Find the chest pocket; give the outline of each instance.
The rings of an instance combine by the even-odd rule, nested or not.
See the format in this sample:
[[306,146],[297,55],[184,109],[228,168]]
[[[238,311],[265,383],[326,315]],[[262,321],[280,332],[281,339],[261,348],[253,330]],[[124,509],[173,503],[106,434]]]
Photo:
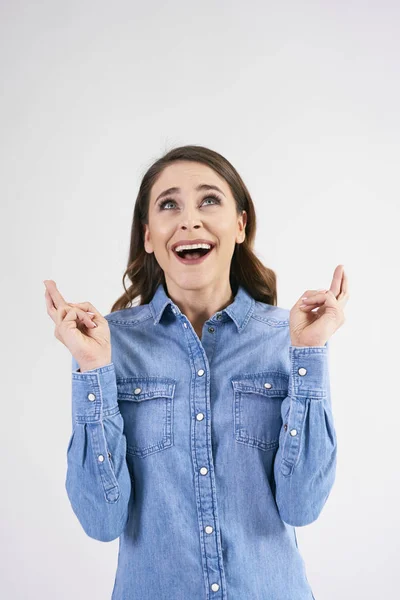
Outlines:
[[253,374],[246,374],[238,376],[232,382],[234,392],[233,403],[234,435],[237,442],[266,451],[276,448],[279,444],[279,438],[282,425],[281,408],[282,401],[288,394],[288,375],[278,371],[266,371]]
[[173,445],[173,404],[176,380],[167,377],[149,376],[139,376],[126,378],[117,378],[118,403],[124,422],[124,432],[127,442],[127,453],[143,458],[153,453],[165,450]]

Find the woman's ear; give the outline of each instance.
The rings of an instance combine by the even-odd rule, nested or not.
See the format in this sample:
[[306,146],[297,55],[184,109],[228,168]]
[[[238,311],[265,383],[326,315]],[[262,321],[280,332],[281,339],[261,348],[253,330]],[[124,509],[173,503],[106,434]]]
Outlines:
[[243,210],[238,222],[239,228],[239,233],[237,237],[237,243],[242,243],[244,240],[246,236],[245,229],[247,222],[247,214],[245,210]]
[[148,225],[149,224],[143,224],[143,229],[144,247],[146,252],[150,254],[154,251],[151,241],[150,236],[150,231]]

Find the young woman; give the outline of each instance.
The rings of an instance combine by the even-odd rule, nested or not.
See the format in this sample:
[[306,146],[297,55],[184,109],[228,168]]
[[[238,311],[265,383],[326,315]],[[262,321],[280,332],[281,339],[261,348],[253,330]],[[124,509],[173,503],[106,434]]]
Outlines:
[[275,272],[263,265],[253,252],[257,218],[249,192],[235,168],[220,154],[198,145],[172,149],[146,171],[135,203],[128,265],[122,281],[125,291],[104,318],[91,303],[67,303],[52,280],[45,281],[48,313],[56,324],[55,335],[72,353],[72,432],[67,451],[66,490],[73,509],[87,535],[104,542],[120,538],[117,570],[112,600],[309,600],[313,598],[294,530],[317,520],[335,480],[337,445],[330,394],[328,367],[328,339],[344,322],[343,309],[349,296],[343,265],[337,265],[329,290],[306,290],[290,310],[278,307]]

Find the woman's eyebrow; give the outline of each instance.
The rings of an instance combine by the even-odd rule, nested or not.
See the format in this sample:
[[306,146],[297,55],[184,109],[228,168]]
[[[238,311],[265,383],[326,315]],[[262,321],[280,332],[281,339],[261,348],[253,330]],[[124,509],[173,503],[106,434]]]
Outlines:
[[[211,190],[216,190],[220,192],[221,194],[225,196],[225,195],[219,187],[214,185],[204,184],[200,184],[196,187],[196,191]],[[155,203],[161,198],[168,195],[173,193],[177,193],[181,192],[181,188],[177,187],[171,187],[159,194],[157,198],[155,199]]]

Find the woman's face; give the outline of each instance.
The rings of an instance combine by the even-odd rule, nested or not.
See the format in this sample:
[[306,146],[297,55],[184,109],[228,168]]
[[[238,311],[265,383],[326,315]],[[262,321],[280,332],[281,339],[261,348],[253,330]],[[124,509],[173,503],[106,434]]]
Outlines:
[[[236,204],[227,183],[211,168],[201,163],[185,161],[178,161],[165,168],[152,188],[149,201],[148,224],[145,224],[144,241],[146,253],[154,252],[156,260],[164,272],[167,285],[171,279],[177,287],[184,289],[200,289],[209,286],[225,285],[229,280],[230,264],[236,243],[242,243],[245,237],[246,210],[239,216],[236,211]],[[195,240],[201,238],[215,245],[202,262],[195,264],[183,264],[172,249],[172,245],[187,240]],[[217,186],[218,189],[200,189],[200,186]],[[166,193],[171,188],[180,188]]]

